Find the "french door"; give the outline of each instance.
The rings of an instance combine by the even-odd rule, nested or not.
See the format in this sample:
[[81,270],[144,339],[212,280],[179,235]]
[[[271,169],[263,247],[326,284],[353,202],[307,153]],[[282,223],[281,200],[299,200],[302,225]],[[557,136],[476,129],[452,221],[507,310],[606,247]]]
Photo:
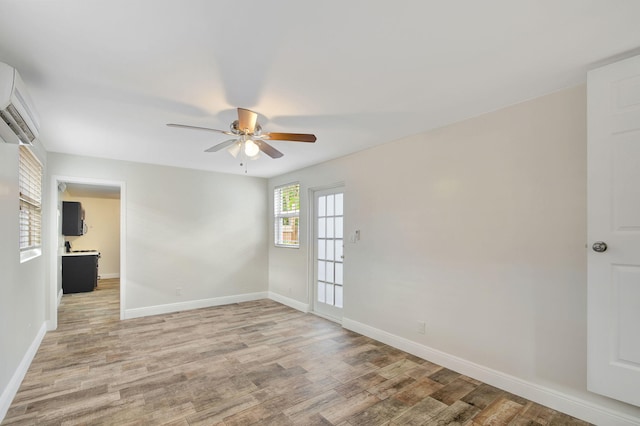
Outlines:
[[314,192],[314,199],[314,299],[313,308],[315,313],[337,320],[342,320],[344,273],[343,275],[344,262],[343,250],[344,242],[344,194],[343,187]]

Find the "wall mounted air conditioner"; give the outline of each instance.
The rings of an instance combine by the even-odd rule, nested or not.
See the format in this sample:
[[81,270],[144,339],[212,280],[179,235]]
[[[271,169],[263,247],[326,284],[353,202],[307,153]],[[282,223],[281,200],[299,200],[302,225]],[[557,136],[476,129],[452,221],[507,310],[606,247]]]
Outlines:
[[6,64],[0,62],[0,138],[7,143],[31,145],[34,140],[38,137],[39,124],[37,115],[27,92],[24,84],[17,71],[12,67]]

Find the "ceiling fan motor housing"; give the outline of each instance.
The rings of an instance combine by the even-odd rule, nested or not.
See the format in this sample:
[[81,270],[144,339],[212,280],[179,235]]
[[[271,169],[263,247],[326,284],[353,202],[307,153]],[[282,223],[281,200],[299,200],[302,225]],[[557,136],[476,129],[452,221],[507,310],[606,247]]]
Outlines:
[[239,120],[235,120],[231,123],[230,128],[231,132],[238,135],[243,134],[258,136],[261,134],[262,128],[260,124],[256,123],[254,130],[251,134],[251,132],[246,133],[239,128]]

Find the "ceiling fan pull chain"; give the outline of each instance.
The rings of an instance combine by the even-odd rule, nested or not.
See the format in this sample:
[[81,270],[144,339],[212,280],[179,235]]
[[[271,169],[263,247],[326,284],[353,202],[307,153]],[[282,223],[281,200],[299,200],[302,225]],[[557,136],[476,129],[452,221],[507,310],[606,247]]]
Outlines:
[[244,167],[245,170],[244,171],[246,175],[248,172],[248,162],[249,158],[247,156],[243,147],[241,147],[239,154],[241,162],[240,163],[240,167]]

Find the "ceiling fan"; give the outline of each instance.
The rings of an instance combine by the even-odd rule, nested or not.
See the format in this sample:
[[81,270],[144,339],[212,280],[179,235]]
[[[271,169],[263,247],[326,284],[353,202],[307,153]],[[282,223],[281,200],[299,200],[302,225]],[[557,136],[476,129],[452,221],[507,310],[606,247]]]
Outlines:
[[166,126],[211,131],[233,136],[236,137],[208,148],[205,152],[216,152],[228,147],[229,152],[235,157],[240,153],[249,158],[253,158],[257,157],[260,151],[272,158],[281,158],[283,154],[265,141],[270,140],[274,140],[294,142],[305,142],[312,143],[316,141],[316,136],[312,134],[289,133],[267,132],[263,133],[261,125],[257,121],[258,115],[256,112],[242,108],[237,108],[238,118],[230,126],[230,131],[187,125],[170,123]]

